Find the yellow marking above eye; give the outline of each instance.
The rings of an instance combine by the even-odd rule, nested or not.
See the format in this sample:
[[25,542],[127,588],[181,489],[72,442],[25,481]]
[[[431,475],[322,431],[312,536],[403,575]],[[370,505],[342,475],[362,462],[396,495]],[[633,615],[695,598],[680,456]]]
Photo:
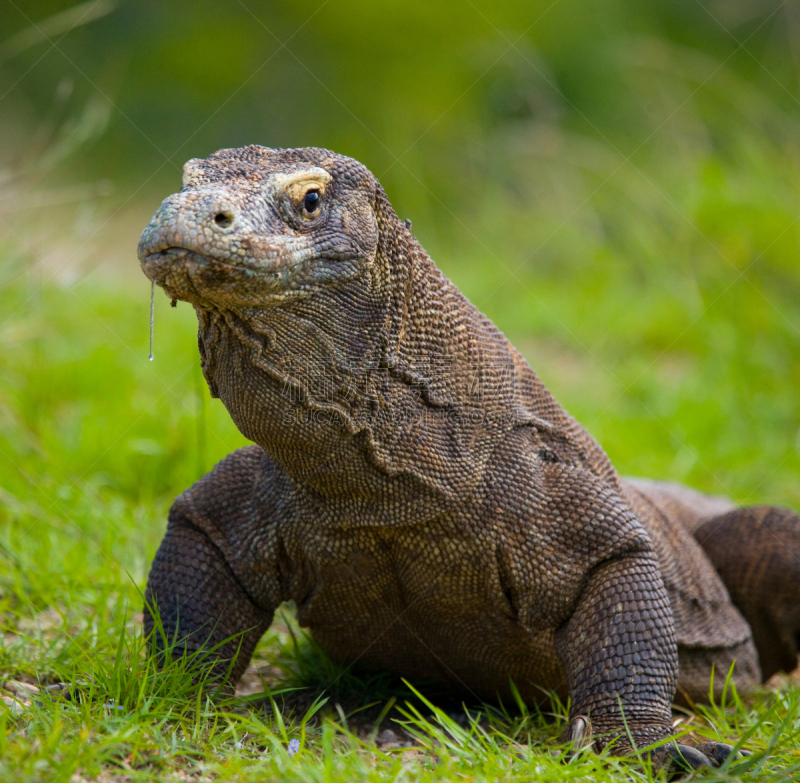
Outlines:
[[319,192],[322,197],[328,183],[332,180],[332,176],[324,169],[320,167],[310,167],[310,168],[288,173],[280,173],[272,175],[268,180],[268,187],[275,192],[284,192],[296,203],[302,202],[308,192],[314,190]]

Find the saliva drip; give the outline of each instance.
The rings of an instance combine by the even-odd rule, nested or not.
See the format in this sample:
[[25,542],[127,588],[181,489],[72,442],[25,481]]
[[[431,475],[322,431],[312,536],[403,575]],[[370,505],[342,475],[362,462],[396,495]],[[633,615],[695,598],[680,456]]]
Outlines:
[[149,360],[154,361],[153,348],[154,322],[155,291],[155,281],[151,281],[150,319],[149,346]]

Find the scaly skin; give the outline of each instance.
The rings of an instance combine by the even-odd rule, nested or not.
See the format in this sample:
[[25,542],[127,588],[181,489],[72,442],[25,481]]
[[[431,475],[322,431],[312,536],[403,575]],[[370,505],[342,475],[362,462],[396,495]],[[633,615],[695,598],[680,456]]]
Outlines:
[[[620,707],[635,745],[644,746],[671,733],[671,705],[676,689],[687,699],[706,697],[712,665],[720,681],[735,658],[734,680],[743,691],[762,679],[750,627],[731,601],[725,585],[693,535],[721,513],[741,522],[729,503],[671,485],[621,480],[597,442],[562,409],[505,337],[440,272],[394,212],[373,174],[354,160],[320,149],[275,150],[250,145],[185,164],[183,190],[165,200],[139,241],[142,270],[172,298],[188,301],[197,309],[203,372],[213,395],[222,400],[241,432],[256,444],[231,454],[177,500],[150,575],[146,600],[157,605],[166,632],[194,652],[238,634],[211,657],[219,673],[233,660],[232,678],[238,678],[280,601],[295,600],[299,618],[334,659],[365,669],[389,669],[412,679],[434,677],[481,698],[508,696],[510,679],[529,703],[541,702],[546,689],[571,697],[571,737],[630,751]],[[698,765],[726,756],[723,745],[683,751]],[[790,550],[800,554],[800,523],[784,511]],[[782,600],[797,605],[796,579]],[[756,530],[748,562],[762,545]]]

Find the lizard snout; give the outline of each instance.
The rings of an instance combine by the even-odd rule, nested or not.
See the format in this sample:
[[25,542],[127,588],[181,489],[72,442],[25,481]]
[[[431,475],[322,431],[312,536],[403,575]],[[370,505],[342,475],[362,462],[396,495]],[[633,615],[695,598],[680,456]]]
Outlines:
[[177,193],[165,199],[142,234],[139,242],[138,253],[140,260],[144,266],[150,256],[175,248],[185,249],[201,255],[222,260],[244,258],[242,243],[243,235],[250,233],[240,206],[225,191],[195,191],[188,193]]

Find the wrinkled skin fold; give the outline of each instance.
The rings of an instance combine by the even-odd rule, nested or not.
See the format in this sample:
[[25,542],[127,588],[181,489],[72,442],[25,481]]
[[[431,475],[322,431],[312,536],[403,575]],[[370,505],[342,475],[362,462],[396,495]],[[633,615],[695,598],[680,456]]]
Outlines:
[[[234,452],[176,500],[147,584],[146,629],[151,633],[155,606],[165,634],[189,653],[220,645],[205,663],[237,680],[281,601],[295,600],[299,618],[332,657],[362,670],[389,670],[413,679],[436,678],[481,700],[510,695],[510,680],[529,704],[539,703],[548,689],[572,700],[568,738],[625,753],[671,735],[671,702],[707,699],[712,669],[718,686],[733,663],[733,682],[745,692],[775,670],[795,665],[800,627],[800,522],[794,512],[770,508],[744,509],[676,485],[622,479],[593,438],[565,412],[501,332],[444,277],[393,210],[379,183],[361,163],[322,149],[276,150],[250,145],[186,163],[182,190],[166,199],[140,238],[139,255],[143,270],[169,297],[189,302],[197,311],[203,375],[252,446]],[[731,747],[709,742],[697,749],[671,745],[654,756],[657,763],[680,757],[696,766],[724,761]]]

